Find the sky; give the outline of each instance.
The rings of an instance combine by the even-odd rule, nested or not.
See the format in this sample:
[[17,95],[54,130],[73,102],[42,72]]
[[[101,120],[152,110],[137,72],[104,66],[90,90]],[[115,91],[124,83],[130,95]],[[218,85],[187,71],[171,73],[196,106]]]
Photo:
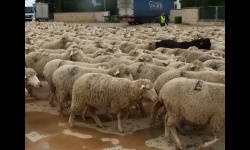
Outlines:
[[35,0],[25,0],[25,2],[31,3],[35,3]]

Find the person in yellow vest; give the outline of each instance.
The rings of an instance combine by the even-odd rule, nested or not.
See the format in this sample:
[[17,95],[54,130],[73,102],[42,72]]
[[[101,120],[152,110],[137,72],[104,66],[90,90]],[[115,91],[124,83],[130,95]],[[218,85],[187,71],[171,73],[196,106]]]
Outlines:
[[168,22],[168,18],[166,17],[164,12],[163,11],[160,17],[160,25],[161,27],[165,26],[166,27],[168,25],[167,20]]

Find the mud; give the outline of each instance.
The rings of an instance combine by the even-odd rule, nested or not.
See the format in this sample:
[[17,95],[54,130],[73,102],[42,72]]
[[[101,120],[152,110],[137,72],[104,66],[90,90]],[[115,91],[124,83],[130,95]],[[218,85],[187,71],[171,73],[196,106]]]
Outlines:
[[[90,150],[168,150],[176,150],[174,142],[168,143],[166,138],[164,136],[164,126],[163,121],[158,119],[156,120],[157,128],[153,129],[149,126],[150,113],[153,102],[143,102],[147,117],[143,118],[139,110],[131,109],[130,119],[124,120],[122,124],[126,133],[122,134],[118,132],[116,114],[110,112],[114,119],[114,121],[110,121],[106,115],[104,109],[97,112],[105,127],[104,129],[97,127],[94,121],[91,117],[86,117],[85,121],[78,115],[75,120],[76,125],[72,128],[69,127],[68,122],[68,116],[60,116],[56,107],[51,107],[47,99],[48,91],[49,89],[46,81],[42,81],[43,87],[38,89],[33,89],[34,94],[40,99],[38,100],[27,96],[25,102],[26,102],[25,107],[26,114],[25,115],[25,150],[84,150],[82,149]],[[212,139],[209,129],[206,128],[199,131],[189,131],[187,136],[179,135],[182,142],[188,150],[193,150],[198,149],[194,146],[198,143]],[[220,141],[209,148],[211,150],[225,150],[225,141],[224,136]]]

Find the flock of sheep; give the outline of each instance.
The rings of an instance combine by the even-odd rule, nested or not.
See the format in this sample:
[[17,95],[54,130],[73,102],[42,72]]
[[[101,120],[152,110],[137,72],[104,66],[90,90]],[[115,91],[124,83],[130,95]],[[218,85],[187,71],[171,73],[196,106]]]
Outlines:
[[[151,127],[155,127],[155,120],[157,116],[163,118],[165,126],[165,133],[166,139],[170,140],[172,135],[175,142],[178,148],[182,149],[186,146],[182,145],[177,133],[185,133],[184,125],[198,125],[202,126],[209,125],[215,138],[199,145],[200,148],[207,147],[220,140],[225,124],[225,26],[187,27],[172,27],[162,28],[157,26],[147,27],[139,26],[119,27],[115,26],[111,27],[100,27],[74,23],[52,22],[25,22],[25,83],[26,81],[25,93],[35,97],[32,93],[32,88],[38,88],[42,86],[39,80],[43,78],[47,81],[50,89],[48,100],[52,108],[56,106],[60,114],[69,116],[69,124],[71,128],[74,124],[74,119],[75,115],[81,115],[84,119],[87,111],[94,120],[98,126],[103,127],[102,123],[95,111],[101,109],[106,109],[106,114],[112,121],[113,119],[109,111],[112,110],[117,113],[118,127],[119,132],[123,133],[122,120],[129,118],[129,110],[132,105],[139,107],[141,112],[144,117],[146,116],[142,101],[145,100],[150,100],[154,101],[151,114],[151,119],[149,123]],[[156,42],[167,39],[179,42],[196,40],[202,37],[210,38],[211,46],[210,50],[204,49],[200,49],[196,46],[192,46],[186,49],[178,48],[156,47]],[[163,106],[165,111],[158,115],[158,110]]]

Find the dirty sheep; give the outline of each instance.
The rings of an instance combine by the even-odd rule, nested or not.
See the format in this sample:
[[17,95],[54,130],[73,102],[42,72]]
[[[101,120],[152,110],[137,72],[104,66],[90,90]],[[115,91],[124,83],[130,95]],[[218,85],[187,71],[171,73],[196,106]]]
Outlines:
[[[158,99],[158,96],[154,90],[152,82],[146,79],[133,80],[133,81],[126,79],[121,78],[117,78],[107,75],[99,73],[89,73],[82,76],[77,80],[73,86],[72,97],[72,103],[70,109],[70,113],[69,122],[71,128],[73,126],[73,122],[74,116],[77,112],[82,111],[86,105],[96,108],[110,108],[114,110],[117,114],[118,122],[118,128],[119,132],[124,133],[123,128],[121,124],[121,113],[125,111],[127,116],[127,111],[131,106],[144,98],[150,99],[154,101]],[[103,127],[101,122],[95,112],[96,111],[91,111],[91,115],[99,126]]]
[[182,145],[177,133],[176,126],[179,132],[184,132],[180,126],[180,122],[184,119],[191,123],[201,125],[210,125],[211,130],[213,135],[214,135],[214,139],[199,145],[199,148],[207,147],[219,141],[222,135],[225,125],[225,86],[224,84],[208,82],[202,80],[196,79],[189,79],[181,77],[170,80],[164,85],[161,90],[159,94],[159,100],[163,102],[167,110],[164,120],[165,128],[165,137],[170,140],[170,132],[176,143],[178,148],[183,149],[183,145]]

